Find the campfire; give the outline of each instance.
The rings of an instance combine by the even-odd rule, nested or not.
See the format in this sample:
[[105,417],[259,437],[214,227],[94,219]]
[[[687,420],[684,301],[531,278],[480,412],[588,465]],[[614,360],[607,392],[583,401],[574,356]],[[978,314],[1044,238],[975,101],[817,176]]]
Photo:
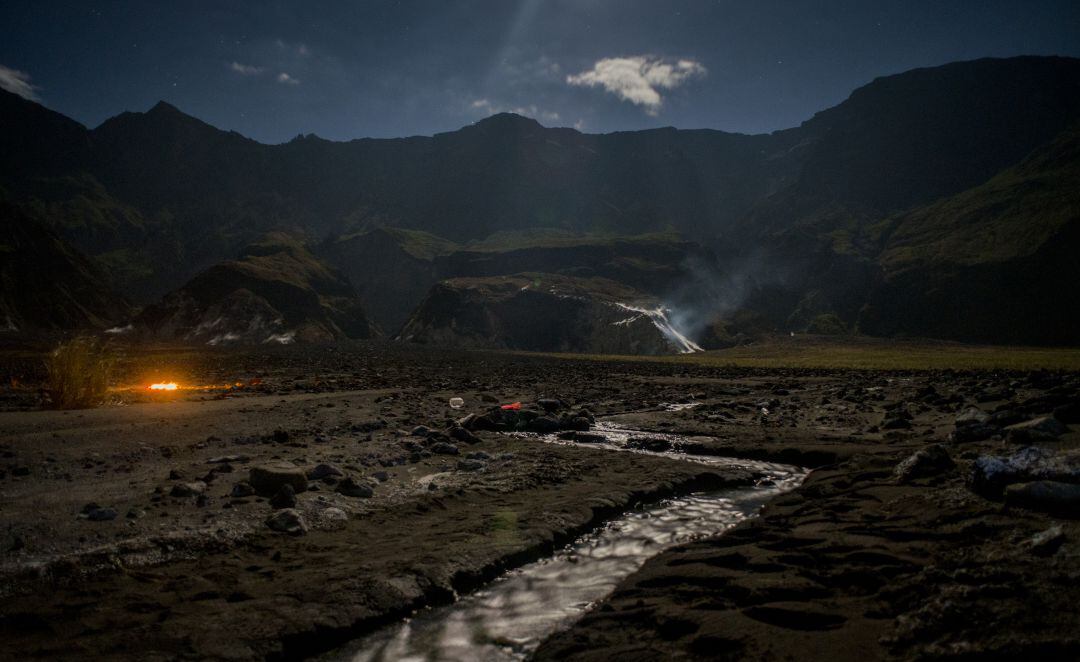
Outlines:
[[166,383],[157,383],[151,384],[148,388],[152,391],[174,391],[179,389],[178,383],[172,382],[168,382]]

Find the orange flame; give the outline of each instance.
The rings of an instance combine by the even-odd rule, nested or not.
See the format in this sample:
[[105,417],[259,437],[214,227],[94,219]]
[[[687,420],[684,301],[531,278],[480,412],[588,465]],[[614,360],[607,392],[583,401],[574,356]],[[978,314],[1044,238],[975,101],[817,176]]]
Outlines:
[[170,382],[168,383],[157,383],[149,385],[149,389],[155,391],[175,391],[180,387],[174,382]]

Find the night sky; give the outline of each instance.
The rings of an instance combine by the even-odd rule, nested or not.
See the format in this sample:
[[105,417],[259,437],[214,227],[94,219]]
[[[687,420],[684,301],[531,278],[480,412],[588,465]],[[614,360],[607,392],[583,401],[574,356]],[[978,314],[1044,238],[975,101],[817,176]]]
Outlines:
[[146,110],[161,98],[218,127],[234,130],[264,142],[283,142],[302,132],[338,139],[416,135],[456,129],[495,112],[512,111],[533,117],[546,126],[575,126],[587,133],[669,126],[757,133],[795,126],[876,77],[957,60],[1024,54],[1080,55],[1080,1],[1058,1],[744,1],[531,0],[295,2],[276,1],[164,2],[63,2],[5,0],[0,6],[0,86],[32,98],[91,127],[124,110]]

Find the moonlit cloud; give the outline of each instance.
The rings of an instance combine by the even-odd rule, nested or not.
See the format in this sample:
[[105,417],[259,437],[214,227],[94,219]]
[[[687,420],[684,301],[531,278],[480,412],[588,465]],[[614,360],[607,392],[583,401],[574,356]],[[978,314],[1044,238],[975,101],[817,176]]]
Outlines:
[[277,80],[279,83],[291,85],[296,85],[301,84],[299,80],[291,76],[287,72],[282,72],[277,76]]
[[231,70],[241,75],[248,76],[254,76],[263,72],[263,68],[251,65],[244,64],[234,61],[229,65]]
[[701,63],[691,59],[681,59],[674,61],[647,55],[625,57],[605,58],[596,62],[590,70],[566,77],[566,83],[573,86],[600,87],[621,99],[642,107],[649,116],[657,116],[663,104],[662,89],[673,89],[694,78],[706,76],[707,70]]
[[40,101],[36,93],[37,87],[30,82],[30,77],[27,73],[4,66],[0,64],[0,88],[31,101]]

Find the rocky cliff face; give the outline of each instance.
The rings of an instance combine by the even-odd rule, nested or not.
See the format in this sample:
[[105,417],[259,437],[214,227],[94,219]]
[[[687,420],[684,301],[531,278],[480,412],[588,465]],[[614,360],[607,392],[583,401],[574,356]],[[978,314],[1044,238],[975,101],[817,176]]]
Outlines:
[[500,277],[451,279],[435,285],[399,334],[402,341],[455,347],[508,349],[534,351],[627,354],[667,354],[700,349],[672,327],[655,299],[639,291],[603,278],[582,278],[540,273],[527,273]]
[[244,250],[239,259],[216,265],[202,272],[180,289],[166,296],[162,303],[147,308],[137,319],[136,326],[140,332],[161,339],[171,339],[211,344],[321,342],[345,338],[369,338],[376,334],[349,282],[342,276],[317,260],[300,244],[284,235],[275,234]]

